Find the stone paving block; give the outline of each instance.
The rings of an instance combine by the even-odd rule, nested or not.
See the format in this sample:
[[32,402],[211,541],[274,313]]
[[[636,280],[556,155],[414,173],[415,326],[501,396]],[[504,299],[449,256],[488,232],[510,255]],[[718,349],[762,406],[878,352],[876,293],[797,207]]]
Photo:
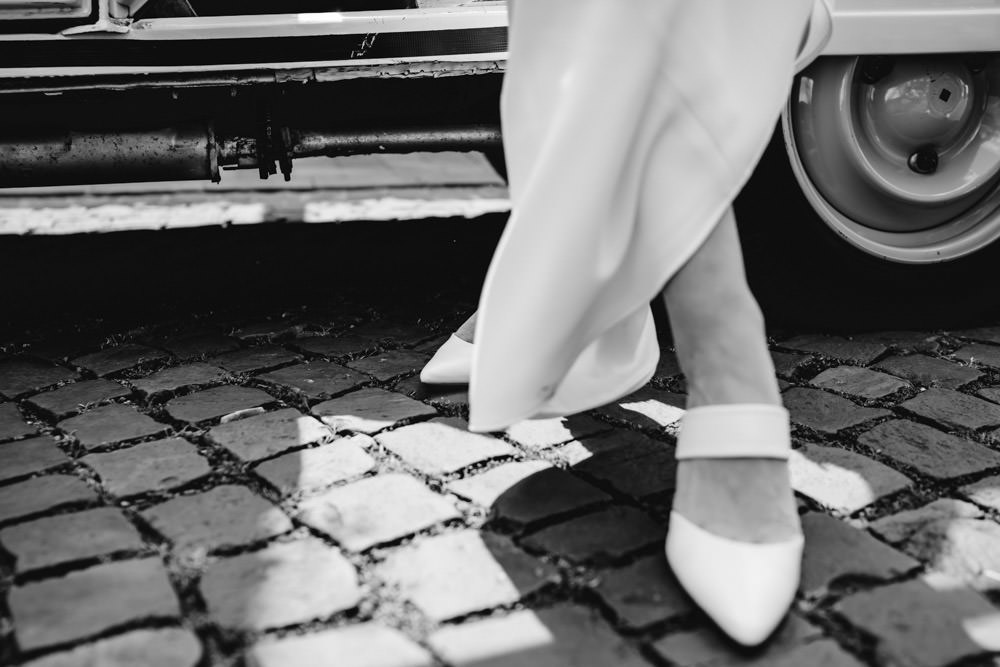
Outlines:
[[947,479],[985,470],[1000,465],[1000,454],[984,446],[969,440],[941,432],[931,427],[904,420],[894,420],[879,425],[859,436],[858,443],[886,456],[916,469],[923,474],[938,479]]
[[954,391],[941,389],[930,389],[899,405],[901,408],[911,413],[932,421],[944,427],[975,430],[989,426],[1000,426],[1000,406],[981,399]]
[[400,381],[394,387],[395,391],[409,397],[432,405],[440,409],[448,409],[457,410],[468,406],[468,389],[466,385],[430,385],[421,383],[417,375]]
[[285,496],[301,493],[307,494],[326,489],[333,485],[367,473],[376,467],[376,461],[366,453],[364,448],[375,444],[367,435],[356,435],[348,438],[341,438],[317,447],[288,453],[257,466],[254,471],[274,486]]
[[993,403],[1000,403],[1000,387],[988,387],[979,390],[975,393],[979,397],[985,399]]
[[0,481],[5,481],[37,473],[67,463],[71,460],[57,447],[56,441],[47,436],[42,436],[25,440],[0,444]]
[[883,663],[913,667],[939,667],[972,656],[1000,649],[1000,614],[982,596],[961,587],[942,587],[939,591],[921,579],[883,587],[851,596],[836,605],[835,610],[852,624],[863,629],[877,640],[876,653]]
[[635,498],[643,498],[651,495],[668,493],[675,488],[676,468],[674,448],[660,443],[660,447],[654,451],[640,455],[624,450],[592,457],[574,466],[574,470],[612,486],[620,492]]
[[770,353],[777,377],[789,379],[794,379],[800,370],[811,362],[813,357],[808,355],[771,351]]
[[0,543],[16,557],[15,571],[20,573],[73,561],[124,551],[139,550],[144,547],[143,540],[136,529],[118,509],[103,507],[74,513],[58,515],[16,525],[0,530]]
[[826,507],[844,514],[851,514],[875,502],[881,498],[911,486],[913,482],[908,477],[870,458],[849,450],[812,444],[805,444],[791,452],[789,463],[793,489]]
[[432,407],[397,393],[375,388],[366,388],[313,406],[311,412],[336,431],[351,431],[372,434],[396,424],[401,421],[437,415],[437,411]]
[[980,327],[978,328],[967,329],[950,332],[954,337],[981,342],[991,343],[1000,345],[1000,327]]
[[375,342],[367,338],[350,334],[338,336],[324,336],[299,339],[291,343],[295,347],[308,353],[332,359],[340,358],[375,349],[377,346]]
[[189,630],[178,628],[139,630],[80,646],[68,651],[52,654],[25,664],[25,667],[138,667],[196,667],[202,656],[202,648],[196,636]]
[[665,348],[661,348],[658,362],[653,377],[662,380],[668,380],[672,378],[681,377],[683,373],[679,365],[675,351]]
[[388,381],[401,375],[419,372],[431,357],[423,353],[407,350],[392,350],[344,363],[348,367],[369,375],[381,381]]
[[644,513],[631,507],[614,506],[605,510],[575,518],[559,524],[542,529],[525,537],[521,542],[527,549],[561,555],[573,562],[586,562],[621,558],[643,547],[664,541],[667,527],[655,521]]
[[0,405],[0,441],[6,441],[15,439],[36,433],[36,428],[26,422],[17,407],[15,403],[4,403]]
[[332,439],[333,435],[332,431],[314,418],[304,414],[293,408],[288,408],[240,419],[212,427],[206,434],[207,439],[215,444],[225,448],[244,461],[254,461],[274,456],[291,449]]
[[347,334],[353,335],[385,345],[395,345],[405,347],[410,347],[434,336],[434,332],[417,325],[383,321],[376,321],[359,325],[350,329]]
[[249,667],[327,667],[331,656],[336,656],[337,667],[431,667],[436,664],[430,654],[398,631],[369,622],[305,635],[292,635],[278,640],[270,639],[257,644],[250,649],[247,661]]
[[170,585],[165,568],[158,557],[138,560],[112,562],[37,583],[14,587],[9,594],[9,602],[16,629],[15,634],[21,649],[25,651],[85,638],[121,625],[149,618],[176,618],[180,613],[178,601]]
[[783,403],[790,410],[792,422],[828,434],[834,434],[842,430],[868,422],[875,419],[891,415],[889,411],[881,409],[860,407],[849,400],[825,391],[796,387],[789,390],[783,394]]
[[558,570],[520,551],[504,537],[464,530],[460,532],[426,538],[406,547],[393,551],[376,570],[376,575],[403,598],[411,602],[433,622],[440,622],[474,612],[512,604],[558,578]]
[[598,467],[606,462],[630,460],[656,454],[665,450],[672,450],[669,445],[634,431],[618,429],[582,440],[571,441],[546,453],[549,457],[575,467],[586,461],[594,460],[592,465]]
[[242,340],[252,340],[259,339],[268,341],[283,338],[299,336],[304,332],[305,326],[302,322],[293,320],[275,320],[252,324],[241,327],[234,332],[235,336]]
[[995,510],[1000,511],[1000,474],[980,480],[972,484],[966,485],[959,490],[965,497],[979,505],[988,507]]
[[25,357],[14,357],[0,360],[0,395],[11,399],[30,392],[35,392],[59,383],[75,379],[78,375],[71,370],[45,362]]
[[663,391],[647,386],[619,400],[596,409],[596,412],[606,417],[624,422],[633,428],[658,429],[676,425],[683,415],[686,398],[682,395]]
[[663,553],[641,559],[621,569],[600,572],[598,583],[594,590],[613,611],[621,623],[630,628],[637,629],[693,612],[695,607],[688,596],[683,591],[671,573]]
[[802,618],[790,613],[761,649],[747,652],[741,651],[715,627],[704,627],[670,634],[654,643],[653,649],[661,658],[678,667],[726,667],[740,665],[755,665],[759,667],[769,667],[778,663],[792,667],[839,667],[840,663],[819,661],[795,662],[785,662],[785,657],[822,636],[821,631]]
[[368,381],[368,377],[361,373],[328,361],[314,361],[284,368],[259,376],[264,381],[301,394],[311,400],[326,399],[346,392]]
[[82,446],[89,450],[117,443],[161,434],[169,430],[169,426],[156,421],[131,406],[116,404],[112,404],[96,408],[80,415],[62,421],[57,424],[58,428],[77,439]]
[[254,373],[275,368],[302,360],[301,355],[280,347],[270,346],[263,346],[237,350],[208,358],[206,361],[210,364],[223,368],[234,373]]
[[524,526],[529,526],[541,520],[610,500],[610,496],[568,472],[539,461],[506,463],[481,474],[473,475],[449,484],[448,488],[454,493],[491,510],[491,515]]
[[563,605],[539,611],[524,610],[501,616],[444,627],[431,634],[429,641],[431,648],[453,667],[517,666],[558,667],[648,667],[646,663],[635,649],[607,627],[596,611],[580,607]]
[[99,377],[103,377],[145,364],[164,360],[169,358],[169,354],[163,351],[139,344],[130,343],[118,346],[106,348],[100,351],[78,357],[72,360],[73,365],[89,370]]
[[828,369],[812,379],[811,384],[818,387],[835,391],[864,399],[878,399],[895,393],[900,390],[911,386],[909,383],[887,374],[855,366],[842,366]]
[[154,396],[161,393],[171,393],[184,388],[214,384],[223,380],[229,375],[223,369],[203,363],[196,362],[165,369],[143,378],[130,380],[130,384],[136,389],[147,396]]
[[97,473],[105,490],[113,496],[124,497],[155,491],[164,491],[184,485],[207,475],[212,471],[209,462],[199,454],[196,447],[182,438],[173,437],[140,444],[124,449],[103,453],[94,453],[84,457],[80,460]]
[[879,519],[870,525],[870,529],[885,540],[894,544],[903,543],[920,531],[941,523],[949,523],[962,519],[976,519],[984,516],[983,511],[969,503],[949,498],[940,498],[917,509],[905,511]]
[[1000,369],[1000,346],[973,343],[956,350],[951,356],[964,362],[988,367],[994,369]]
[[258,389],[229,385],[225,385],[189,394],[172,399],[165,404],[165,409],[173,418],[190,423],[201,423],[222,417],[237,412],[273,403],[276,399],[265,392]]
[[239,346],[238,341],[218,333],[196,333],[194,334],[182,335],[162,342],[159,346],[169,351],[177,358],[182,360],[199,359],[212,355],[216,355],[236,350]]
[[362,598],[357,573],[352,565],[340,552],[312,537],[303,540],[270,545],[264,549],[211,563],[202,576],[200,587],[210,614],[214,621],[228,628],[253,631],[261,631],[324,618],[355,607]]
[[878,579],[887,579],[902,575],[920,567],[920,563],[877,540],[864,531],[850,526],[842,521],[821,513],[809,513],[802,517],[802,525],[806,540],[806,546],[803,560],[800,590],[809,595],[820,595],[839,579],[848,576]]
[[84,407],[101,403],[129,395],[131,390],[114,381],[101,378],[99,379],[81,381],[66,385],[55,390],[35,395],[28,399],[29,403],[38,408],[47,412],[58,419],[81,412]]
[[456,472],[468,466],[494,458],[513,455],[517,452],[510,444],[493,437],[472,433],[467,430],[467,423],[460,419],[448,418],[418,423],[380,434],[375,438],[379,444],[425,474],[438,475]]
[[978,379],[982,376],[982,372],[975,368],[920,354],[904,356],[894,356],[881,360],[875,367],[897,377],[903,378],[923,387],[938,387],[948,389],[957,389]]
[[815,335],[803,335],[781,342],[780,346],[786,348],[820,355],[861,365],[867,365],[884,353],[888,348],[880,342],[869,340],[854,340],[831,336]]
[[546,419],[526,420],[517,423],[509,427],[506,431],[506,435],[524,447],[531,450],[540,450],[613,430],[610,425],[583,414],[578,414],[570,416]]
[[22,482],[0,487],[0,523],[46,511],[65,505],[97,501],[98,497],[95,491],[80,479],[69,475],[50,475],[30,479]]
[[335,488],[301,503],[299,518],[306,524],[329,535],[349,551],[361,551],[380,544],[397,540],[439,523],[458,518],[459,514],[453,504],[445,498],[434,493],[414,478],[400,474],[387,474],[361,480],[342,487]]
[[292,523],[280,510],[265,499],[254,494],[248,488],[232,485],[222,485],[201,493],[180,496],[146,510],[140,513],[155,529],[173,542],[176,549],[182,550],[201,549],[208,550],[245,545],[276,536],[291,530]]
[[937,334],[929,332],[911,331],[881,331],[855,335],[853,340],[862,341],[874,341],[888,346],[891,351],[903,353],[921,352],[933,354],[942,348],[941,337]]

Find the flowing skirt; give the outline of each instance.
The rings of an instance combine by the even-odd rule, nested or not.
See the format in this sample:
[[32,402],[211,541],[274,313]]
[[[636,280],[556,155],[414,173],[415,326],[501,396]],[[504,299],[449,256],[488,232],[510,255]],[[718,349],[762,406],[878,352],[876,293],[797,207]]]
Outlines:
[[510,54],[501,103],[512,213],[487,275],[481,299],[470,385],[470,429],[478,431],[498,430],[526,418],[574,413],[602,405],[636,388],[652,377],[660,352],[648,303],[703,243],[748,178],[766,146],[789,91],[798,58],[821,47],[829,26],[828,8],[818,0],[641,0],[528,0],[513,6],[510,29]]

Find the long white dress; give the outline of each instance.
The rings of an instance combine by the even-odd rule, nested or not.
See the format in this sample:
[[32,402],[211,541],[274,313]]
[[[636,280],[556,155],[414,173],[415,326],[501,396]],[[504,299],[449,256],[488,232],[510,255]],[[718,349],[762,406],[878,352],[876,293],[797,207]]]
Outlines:
[[821,45],[831,20],[824,0],[564,0],[522,0],[513,7],[510,29],[510,57],[501,101],[512,213],[487,275],[480,303],[470,384],[470,429],[480,431],[499,430],[522,419],[587,410],[622,396],[652,377],[660,352],[648,303],[709,235],[751,173],[765,147],[788,94],[797,58]]

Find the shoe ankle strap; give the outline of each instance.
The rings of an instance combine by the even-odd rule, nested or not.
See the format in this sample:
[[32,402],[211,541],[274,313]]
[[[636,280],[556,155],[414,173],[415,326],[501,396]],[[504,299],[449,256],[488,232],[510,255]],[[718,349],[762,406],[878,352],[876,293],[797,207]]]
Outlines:
[[787,459],[791,448],[789,420],[789,413],[784,407],[765,404],[728,404],[698,407],[687,410],[681,420],[676,453],[676,460],[711,458],[758,458]]

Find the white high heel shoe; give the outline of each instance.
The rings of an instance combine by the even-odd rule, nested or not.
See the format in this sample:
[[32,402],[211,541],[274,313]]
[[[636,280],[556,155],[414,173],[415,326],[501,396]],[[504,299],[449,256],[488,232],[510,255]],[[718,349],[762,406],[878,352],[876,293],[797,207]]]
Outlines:
[[446,341],[435,353],[421,371],[420,376],[420,381],[427,384],[468,384],[470,380],[472,360],[474,345],[452,334]]
[[[791,539],[773,543],[750,543],[733,540],[708,532],[673,510],[666,542],[666,555],[675,576],[694,601],[734,640],[748,646],[757,645],[764,641],[782,621],[792,602],[799,584],[804,539],[801,533]],[[716,458],[761,458],[787,460],[791,448],[788,411],[781,407],[768,405],[744,404],[699,407],[688,410],[682,419],[676,454],[677,460]]]

